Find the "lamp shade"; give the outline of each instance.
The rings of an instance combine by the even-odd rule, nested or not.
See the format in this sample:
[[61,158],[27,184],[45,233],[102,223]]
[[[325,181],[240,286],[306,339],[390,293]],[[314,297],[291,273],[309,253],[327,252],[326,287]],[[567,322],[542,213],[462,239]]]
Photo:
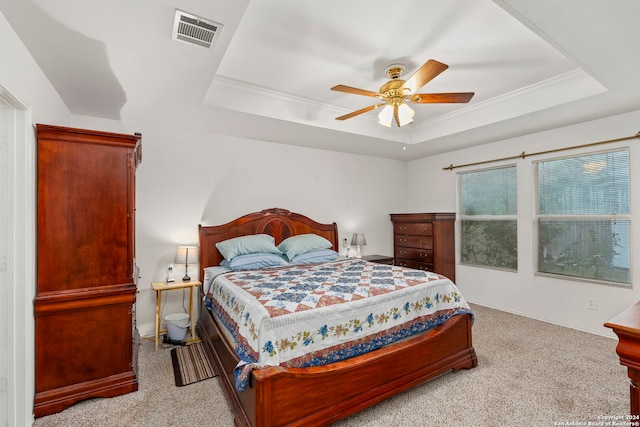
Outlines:
[[379,120],[379,124],[383,125],[390,128],[394,119],[395,109],[397,109],[398,121],[399,126],[404,126],[413,122],[413,118],[415,113],[406,103],[402,102],[395,107],[391,105],[387,104],[378,115]]
[[398,125],[403,126],[404,126],[413,122],[413,118],[415,113],[407,104],[403,103],[398,106],[398,117],[400,124]]
[[356,233],[352,235],[351,245],[356,246],[363,246],[367,245],[365,237],[363,233]]
[[379,124],[383,125],[387,127],[391,127],[391,125],[393,117],[393,107],[390,105],[386,105],[379,114],[378,116],[379,120]]
[[198,261],[198,252],[196,246],[179,246],[175,258],[175,263],[180,264],[184,264],[185,268],[185,275],[182,280],[185,282],[192,280],[188,274],[188,264],[196,264]]
[[175,258],[175,264],[196,264],[198,261],[198,251],[196,246],[179,246]]

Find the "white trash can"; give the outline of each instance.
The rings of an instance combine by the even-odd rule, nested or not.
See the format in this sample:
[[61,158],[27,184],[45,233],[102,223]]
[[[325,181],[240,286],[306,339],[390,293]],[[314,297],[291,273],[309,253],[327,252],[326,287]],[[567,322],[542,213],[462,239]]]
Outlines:
[[190,325],[190,318],[189,314],[183,313],[176,313],[165,316],[165,322],[167,326],[168,334],[170,339],[174,341],[183,341],[186,337],[187,329]]

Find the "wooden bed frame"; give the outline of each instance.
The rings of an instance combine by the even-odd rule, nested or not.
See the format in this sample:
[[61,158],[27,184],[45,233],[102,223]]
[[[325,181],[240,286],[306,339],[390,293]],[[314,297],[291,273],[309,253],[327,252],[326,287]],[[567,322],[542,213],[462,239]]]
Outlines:
[[[437,328],[366,354],[328,365],[306,368],[269,367],[253,371],[249,388],[242,393],[236,391],[233,371],[239,360],[232,346],[224,338],[220,326],[205,306],[201,304],[197,329],[198,335],[202,338],[207,355],[219,374],[235,414],[235,425],[259,427],[288,425],[292,426],[327,425],[450,370],[469,369],[477,366],[477,359],[472,345],[471,316],[466,314],[453,317]],[[337,226],[333,224],[321,224],[305,216],[282,209],[268,209],[240,217],[224,225],[199,227],[199,245],[200,278],[204,277],[204,268],[219,264],[222,258],[214,243],[238,236],[263,233],[272,235],[276,240],[276,245],[289,236],[307,233],[313,233],[323,236],[333,243],[333,250],[339,250]]]

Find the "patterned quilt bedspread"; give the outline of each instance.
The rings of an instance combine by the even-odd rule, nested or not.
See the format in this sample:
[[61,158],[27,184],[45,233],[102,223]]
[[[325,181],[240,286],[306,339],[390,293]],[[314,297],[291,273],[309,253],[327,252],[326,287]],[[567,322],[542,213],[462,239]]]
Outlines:
[[206,304],[226,328],[228,333],[235,341],[237,354],[242,361],[236,369],[236,386],[240,392],[245,389],[252,369],[268,366],[308,367],[332,363],[365,353],[442,324],[453,315],[472,312],[453,282],[435,273],[353,259],[328,263],[218,274],[209,284],[205,279]]

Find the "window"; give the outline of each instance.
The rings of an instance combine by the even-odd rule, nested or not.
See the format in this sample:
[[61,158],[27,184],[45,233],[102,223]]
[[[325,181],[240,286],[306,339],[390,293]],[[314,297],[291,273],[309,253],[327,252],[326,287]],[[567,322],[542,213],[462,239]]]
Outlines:
[[629,232],[630,228],[629,201],[629,153],[626,149],[537,162],[538,210],[537,214],[538,272],[622,284],[630,284]]
[[509,166],[493,169],[462,173],[460,177],[461,189],[461,211],[459,215],[461,222],[461,262],[465,264],[483,266],[517,271],[517,207],[516,166]]

